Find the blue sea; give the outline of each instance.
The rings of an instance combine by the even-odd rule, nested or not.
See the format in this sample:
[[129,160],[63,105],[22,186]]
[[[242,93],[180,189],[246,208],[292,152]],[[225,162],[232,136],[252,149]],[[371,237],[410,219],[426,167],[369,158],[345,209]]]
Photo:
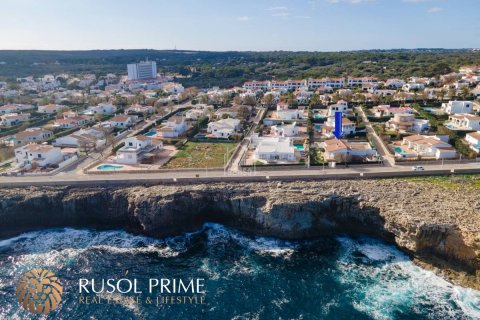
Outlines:
[[[343,236],[306,241],[287,241],[250,235],[216,224],[207,224],[199,231],[171,238],[157,239],[134,235],[121,231],[101,231],[86,229],[55,229],[26,233],[17,237],[0,241],[0,319],[32,319],[31,315],[20,307],[16,299],[15,290],[19,277],[28,270],[40,267],[53,271],[62,281],[64,292],[60,305],[49,315],[49,319],[250,319],[480,319],[480,292],[453,285],[432,273],[416,266],[398,249],[379,240],[367,237],[354,238]],[[190,279],[200,277],[205,279],[205,304],[180,304],[172,305],[135,303],[117,293],[114,304],[79,304],[78,299],[78,278],[92,278],[121,277],[125,275],[142,280],[162,277]]]

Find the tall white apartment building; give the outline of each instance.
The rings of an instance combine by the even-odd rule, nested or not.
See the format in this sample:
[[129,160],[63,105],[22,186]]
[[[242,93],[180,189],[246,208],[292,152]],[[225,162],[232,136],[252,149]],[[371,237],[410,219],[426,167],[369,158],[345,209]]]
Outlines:
[[157,76],[157,66],[155,61],[140,61],[142,62],[127,65],[128,76],[128,80],[142,80],[155,79]]

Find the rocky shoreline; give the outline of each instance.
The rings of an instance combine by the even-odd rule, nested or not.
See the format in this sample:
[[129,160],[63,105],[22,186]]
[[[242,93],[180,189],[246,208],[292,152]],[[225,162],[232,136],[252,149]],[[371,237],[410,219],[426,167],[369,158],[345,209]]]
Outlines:
[[285,239],[305,239],[342,233],[351,234],[367,234],[384,239],[410,254],[417,263],[438,273],[460,285],[480,290],[480,201],[477,187],[457,183],[444,186],[426,181],[393,179],[389,180],[347,180],[312,182],[225,183],[198,185],[103,188],[35,187],[19,189],[0,189],[0,237],[5,238],[27,231],[55,227],[91,227],[103,229],[122,228],[132,232],[157,237],[165,237],[197,229],[206,222],[215,222],[259,235],[279,237]]

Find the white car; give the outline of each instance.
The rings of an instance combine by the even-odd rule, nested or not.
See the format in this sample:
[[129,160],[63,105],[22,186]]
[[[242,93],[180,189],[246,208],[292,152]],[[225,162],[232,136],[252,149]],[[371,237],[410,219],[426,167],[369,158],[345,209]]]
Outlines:
[[422,166],[413,166],[412,169],[414,171],[423,171],[426,169]]

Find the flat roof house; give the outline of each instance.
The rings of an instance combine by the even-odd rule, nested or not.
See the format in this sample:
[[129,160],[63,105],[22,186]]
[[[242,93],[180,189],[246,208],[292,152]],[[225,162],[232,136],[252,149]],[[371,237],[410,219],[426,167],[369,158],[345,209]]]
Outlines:
[[166,122],[164,126],[156,130],[161,137],[168,138],[174,138],[178,137],[182,135],[186,132],[188,127],[184,117],[180,116],[171,116]]
[[[335,123],[335,117],[328,117],[327,120],[321,129],[323,134],[328,137],[333,137],[336,126]],[[343,116],[342,121],[342,135],[351,135],[356,133],[356,124],[349,119]]]
[[284,161],[287,162],[296,161],[295,147],[293,145],[292,141],[288,138],[275,137],[273,138],[265,138],[260,141],[257,146],[255,150],[255,159],[270,162]]
[[441,109],[446,113],[450,115],[457,114],[469,114],[473,112],[473,102],[471,101],[450,101],[447,103],[443,103]]
[[208,125],[207,132],[212,136],[216,138],[228,138],[242,127],[240,125],[240,120],[236,119],[228,118],[227,119],[223,119],[218,121],[212,122],[211,121]]
[[125,139],[125,145],[117,151],[115,161],[116,163],[125,164],[140,164],[143,160],[157,156],[159,151],[163,149],[163,145],[162,141],[154,140],[144,136],[137,136]]

